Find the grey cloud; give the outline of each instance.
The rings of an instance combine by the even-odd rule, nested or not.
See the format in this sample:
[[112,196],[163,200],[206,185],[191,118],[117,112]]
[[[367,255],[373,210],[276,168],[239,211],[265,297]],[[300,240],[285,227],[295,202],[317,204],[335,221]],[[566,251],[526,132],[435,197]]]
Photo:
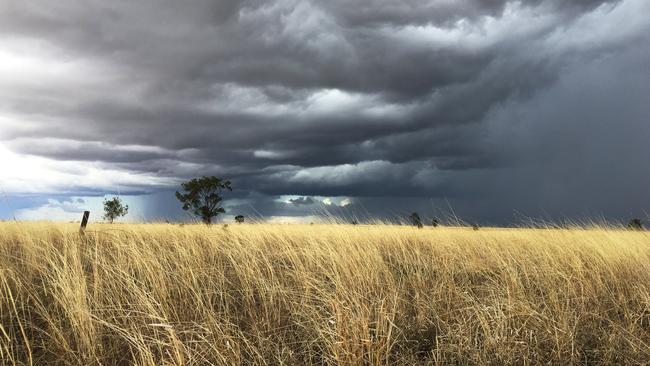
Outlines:
[[17,139],[8,142],[8,146],[14,151],[26,154],[44,156],[59,160],[88,161],[108,161],[115,163],[140,162],[140,163],[152,160],[170,158],[175,156],[176,152],[172,151],[168,151],[155,146],[148,146],[128,145],[124,146],[114,145],[99,141],[84,141],[68,140],[46,139]]
[[288,200],[294,205],[311,205],[315,203],[314,199],[311,197],[301,197],[297,198]]
[[[345,20],[345,24],[370,26],[387,24],[394,25],[430,24],[434,23],[448,26],[461,19],[467,19],[472,20],[482,16],[490,16],[497,17],[501,15],[508,4],[513,2],[506,0],[464,0],[455,2],[410,0],[397,2],[386,0],[377,1],[363,0],[351,3],[344,1],[335,1],[327,2],[325,6]],[[604,3],[600,0],[568,1],[556,1],[529,0],[521,2],[526,6],[534,7],[543,4],[557,8],[569,13],[594,8]]]

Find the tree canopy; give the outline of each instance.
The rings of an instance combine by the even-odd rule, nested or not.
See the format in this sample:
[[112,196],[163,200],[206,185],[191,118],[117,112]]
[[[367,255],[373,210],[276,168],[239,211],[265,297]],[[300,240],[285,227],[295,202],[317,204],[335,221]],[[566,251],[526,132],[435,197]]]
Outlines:
[[231,182],[227,180],[223,180],[215,176],[205,176],[201,178],[195,178],[187,182],[181,184],[184,193],[176,192],[177,199],[183,204],[182,209],[192,212],[195,216],[200,217],[205,224],[211,224],[214,218],[221,213],[225,213],[225,209],[221,205],[223,198],[221,194],[225,190],[232,191]]
[[129,206],[122,203],[122,201],[119,197],[115,197],[111,199],[105,199],[103,205],[104,203],[104,219],[109,221],[112,224],[114,220],[120,217],[126,216],[128,214]]

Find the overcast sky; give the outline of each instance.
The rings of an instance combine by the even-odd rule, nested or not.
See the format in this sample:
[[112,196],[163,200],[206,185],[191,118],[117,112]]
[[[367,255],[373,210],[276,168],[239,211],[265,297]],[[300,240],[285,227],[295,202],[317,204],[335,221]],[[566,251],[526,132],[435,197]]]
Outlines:
[[132,205],[132,221],[183,217],[172,193],[185,178],[214,174],[231,180],[236,190],[229,196],[228,213],[278,218],[312,216],[326,211],[337,215],[402,216],[416,210],[426,217],[454,214],[472,222],[510,224],[527,217],[552,219],[602,217],[618,221],[650,213],[650,1],[646,0],[454,0],[208,1],[145,0],[137,1],[6,0],[0,6],[0,218],[37,219],[73,219],[84,209],[98,210],[104,195],[120,194]]

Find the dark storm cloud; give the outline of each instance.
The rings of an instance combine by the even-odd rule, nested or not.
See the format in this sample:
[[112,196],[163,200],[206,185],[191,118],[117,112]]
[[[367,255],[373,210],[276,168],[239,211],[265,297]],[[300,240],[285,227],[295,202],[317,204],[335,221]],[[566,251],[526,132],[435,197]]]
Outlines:
[[[631,100],[649,91],[641,85],[628,97],[575,88],[586,80],[596,80],[625,89],[635,78],[609,79],[607,73],[640,74],[648,60],[649,5],[643,0],[534,0],[526,1],[488,0],[438,1],[433,0],[277,1],[91,1],[83,3],[64,1],[7,2],[0,5],[0,59],[6,58],[7,72],[0,68],[0,142],[16,153],[63,161],[88,161],[102,168],[160,178],[150,191],[195,175],[216,174],[229,177],[241,189],[269,195],[301,195],[285,204],[263,204],[281,211],[313,196],[404,197],[452,198],[461,206],[474,207],[481,217],[502,217],[518,206],[533,211],[546,196],[565,197],[554,209],[556,213],[595,198],[590,189],[594,180],[607,181],[613,168],[629,180],[645,180],[632,169],[649,152],[632,131],[615,142],[608,139],[621,125],[633,131],[647,131],[639,121],[647,107],[633,114]],[[596,159],[611,162],[616,167],[592,166],[575,178],[578,183],[556,184],[572,170]],[[598,106],[625,106],[615,114],[584,114]],[[620,200],[629,203],[641,184],[630,182]],[[620,214],[617,204],[608,201],[593,208]],[[636,155],[618,148],[631,142]],[[130,182],[134,192],[148,189]],[[576,146],[593,153],[576,154]],[[600,156],[606,147],[611,156]],[[566,198],[575,191],[576,201]]]

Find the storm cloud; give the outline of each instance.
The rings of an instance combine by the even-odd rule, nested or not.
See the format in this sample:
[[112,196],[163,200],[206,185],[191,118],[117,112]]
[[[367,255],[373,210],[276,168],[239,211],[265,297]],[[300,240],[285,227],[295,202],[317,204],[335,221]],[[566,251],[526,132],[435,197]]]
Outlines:
[[105,193],[152,194],[174,189],[185,178],[216,173],[231,180],[236,188],[231,207],[251,207],[262,216],[307,214],[313,196],[352,198],[341,210],[362,209],[379,216],[416,209],[449,206],[475,221],[511,222],[516,213],[557,217],[598,216],[620,219],[649,210],[650,103],[650,4],[645,0],[542,0],[520,1],[495,0],[319,1],[88,1],[40,1],[0,3],[0,157],[3,161],[2,185],[11,194],[101,195]]

